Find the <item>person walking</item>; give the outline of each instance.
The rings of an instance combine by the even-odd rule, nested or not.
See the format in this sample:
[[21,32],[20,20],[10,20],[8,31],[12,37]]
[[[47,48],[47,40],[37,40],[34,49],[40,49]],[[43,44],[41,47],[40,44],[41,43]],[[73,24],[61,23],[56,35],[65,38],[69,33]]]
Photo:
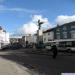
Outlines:
[[51,49],[53,53],[53,57],[52,55],[53,59],[55,59],[57,55],[57,46],[55,45],[53,45]]

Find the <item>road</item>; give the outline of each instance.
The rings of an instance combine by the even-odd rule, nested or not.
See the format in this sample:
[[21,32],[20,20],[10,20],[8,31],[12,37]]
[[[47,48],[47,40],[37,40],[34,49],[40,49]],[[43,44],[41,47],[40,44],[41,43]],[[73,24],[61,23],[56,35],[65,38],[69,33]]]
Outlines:
[[66,54],[58,53],[57,58],[55,59],[52,58],[52,54],[47,55],[49,54],[45,54],[31,53],[27,53],[27,50],[32,50],[30,49],[22,49],[18,50],[13,50],[1,51],[0,54],[0,58],[4,59],[9,60],[12,62],[14,62],[22,66],[18,66],[24,70],[26,67],[32,74],[30,75],[61,75],[61,73],[66,73],[64,72],[70,73],[74,73],[75,71],[75,55],[73,54]]

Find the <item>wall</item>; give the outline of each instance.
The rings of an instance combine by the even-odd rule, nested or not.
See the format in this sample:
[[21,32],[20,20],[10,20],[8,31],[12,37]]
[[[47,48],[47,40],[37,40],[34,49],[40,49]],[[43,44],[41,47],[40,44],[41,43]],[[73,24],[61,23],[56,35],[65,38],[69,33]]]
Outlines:
[[8,45],[10,43],[9,38],[9,33],[8,33],[5,31],[4,30],[0,30],[0,48],[3,46]]
[[48,31],[50,32],[43,33],[43,43],[46,43],[53,40],[54,38],[54,32],[52,31]]

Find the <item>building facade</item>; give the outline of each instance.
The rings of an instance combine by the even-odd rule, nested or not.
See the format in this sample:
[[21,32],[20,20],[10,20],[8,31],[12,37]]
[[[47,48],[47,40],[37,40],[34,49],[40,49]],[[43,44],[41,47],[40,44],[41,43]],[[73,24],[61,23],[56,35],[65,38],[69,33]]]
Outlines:
[[32,35],[30,34],[28,35],[22,36],[20,43],[19,41],[17,41],[21,44],[22,44],[23,47],[25,47],[29,45],[31,45],[37,43],[37,35],[36,34]]
[[66,44],[68,45],[72,45],[70,44],[74,45],[75,43],[75,22],[69,22],[71,23],[67,23],[62,25],[58,25],[55,27],[48,30],[44,31],[43,36],[43,41],[44,43],[49,42],[55,41],[59,42],[60,41],[64,44],[68,43]]
[[0,25],[0,50],[1,48],[1,47],[9,44],[10,43],[9,38],[9,33],[7,33]]
[[28,44],[36,43],[37,41],[37,34],[32,35],[28,34],[30,35],[25,36],[25,42],[28,41]]
[[47,43],[47,42],[55,40],[54,39],[54,33],[53,29],[49,29],[43,32],[43,43]]

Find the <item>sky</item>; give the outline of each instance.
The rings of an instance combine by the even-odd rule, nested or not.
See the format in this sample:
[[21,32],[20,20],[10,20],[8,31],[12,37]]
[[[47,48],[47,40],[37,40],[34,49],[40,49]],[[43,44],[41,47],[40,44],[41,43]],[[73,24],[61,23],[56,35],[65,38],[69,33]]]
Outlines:
[[39,18],[41,22],[42,21],[45,23],[41,26],[43,27],[41,28],[45,30],[50,28],[58,24],[61,25],[65,23],[72,22],[70,21],[75,21],[75,0],[0,0],[0,25],[8,32],[12,35],[14,36],[17,35],[32,34],[34,34],[38,28],[37,23],[37,22]]

